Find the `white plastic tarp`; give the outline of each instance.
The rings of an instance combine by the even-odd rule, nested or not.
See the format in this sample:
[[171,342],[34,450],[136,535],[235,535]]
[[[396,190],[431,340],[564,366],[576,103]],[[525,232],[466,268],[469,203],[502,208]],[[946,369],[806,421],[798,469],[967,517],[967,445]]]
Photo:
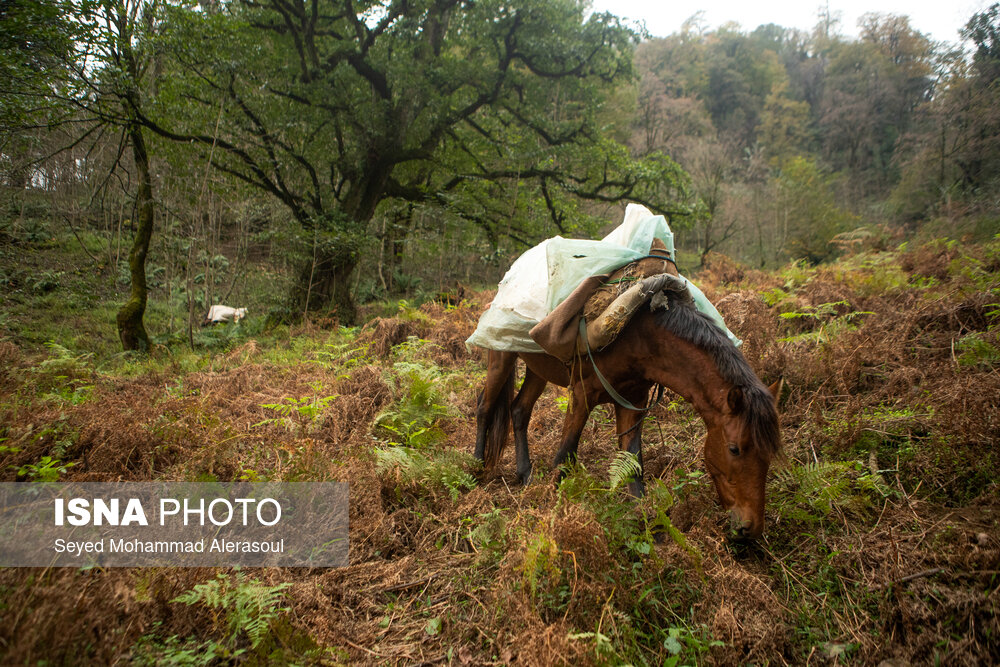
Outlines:
[[[642,205],[629,204],[622,224],[600,241],[553,237],[528,250],[515,261],[499,284],[498,291],[488,310],[482,315],[476,330],[466,342],[467,347],[477,346],[496,350],[526,352],[542,352],[541,348],[529,337],[529,331],[560,303],[587,277],[610,272],[647,255],[654,238],[659,238],[674,257],[673,235],[663,216],[655,216]],[[686,281],[698,309],[712,317],[737,345],[741,343],[725,326],[720,314],[697,287]]]

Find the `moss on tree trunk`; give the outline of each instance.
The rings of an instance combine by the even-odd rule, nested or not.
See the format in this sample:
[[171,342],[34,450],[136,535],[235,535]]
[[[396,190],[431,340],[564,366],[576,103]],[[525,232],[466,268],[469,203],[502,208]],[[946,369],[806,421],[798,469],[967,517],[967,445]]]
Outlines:
[[117,324],[120,339],[124,350],[147,352],[149,348],[149,338],[144,326],[143,319],[147,302],[147,287],[145,265],[153,229],[154,215],[151,178],[150,173],[148,155],[141,129],[134,124],[129,131],[138,178],[138,185],[136,197],[136,209],[135,234],[129,256],[130,282],[131,286],[129,299],[117,313]]

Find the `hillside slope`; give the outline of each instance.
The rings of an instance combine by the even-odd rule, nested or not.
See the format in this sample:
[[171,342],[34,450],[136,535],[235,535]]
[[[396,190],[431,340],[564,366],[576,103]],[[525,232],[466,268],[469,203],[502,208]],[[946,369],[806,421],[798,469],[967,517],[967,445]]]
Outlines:
[[[483,479],[471,457],[476,396],[484,377],[483,355],[463,347],[491,293],[483,292],[455,306],[400,304],[395,314],[355,329],[304,328],[263,332],[261,322],[207,332],[215,349],[158,348],[150,360],[116,356],[106,341],[89,349],[83,336],[39,352],[25,309],[7,317],[0,347],[0,466],[4,480],[348,480],[351,485],[350,566],[332,570],[1,570],[0,643],[4,663],[49,662],[220,663],[522,664],[877,663],[882,660],[974,665],[1000,661],[998,632],[1000,382],[1000,247],[1000,241],[982,247],[942,243],[859,256],[813,269],[795,264],[777,272],[753,271],[717,256],[698,280],[744,343],[744,353],[765,382],[784,376],[787,388],[780,407],[788,462],[775,468],[769,483],[766,538],[742,549],[726,543],[724,520],[700,458],[703,424],[677,396],[653,411],[644,433],[648,496],[636,504],[612,487],[616,451],[612,410],[598,407],[580,445],[580,463],[557,489],[550,467],[565,406],[565,392],[548,388],[528,429],[537,478],[528,488],[516,487],[511,447],[496,478]],[[233,600],[248,590],[274,590],[268,634],[254,646],[246,627],[204,604],[175,601],[178,596],[219,575]]]

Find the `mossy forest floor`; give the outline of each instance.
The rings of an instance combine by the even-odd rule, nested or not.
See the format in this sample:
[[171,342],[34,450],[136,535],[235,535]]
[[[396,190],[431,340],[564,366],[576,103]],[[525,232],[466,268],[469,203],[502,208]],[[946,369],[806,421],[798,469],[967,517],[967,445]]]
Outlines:
[[[101,290],[101,274],[50,263],[42,276],[44,252],[27,240],[6,239],[2,249],[3,309],[0,318],[0,469],[3,481],[220,480],[348,481],[351,486],[350,566],[338,569],[0,569],[0,661],[4,664],[667,664],[988,664],[1000,662],[1000,494],[1000,242],[972,246],[944,242],[856,256],[816,268],[792,265],[778,272],[751,271],[718,256],[697,279],[744,342],[744,353],[763,380],[786,379],[780,408],[788,462],[771,468],[765,539],[750,547],[733,547],[701,458],[702,423],[676,396],[652,412],[644,431],[646,498],[633,503],[618,486],[612,411],[598,407],[583,436],[579,464],[558,488],[550,466],[565,406],[564,391],[548,388],[529,427],[536,478],[526,489],[516,485],[511,446],[496,477],[484,478],[471,458],[475,400],[484,376],[483,356],[463,347],[491,293],[473,294],[457,306],[398,304],[394,314],[353,329],[306,326],[264,331],[262,314],[244,324],[199,332],[195,351],[169,339],[147,359],[115,354],[112,295]],[[166,312],[153,307],[153,326],[166,329]]]

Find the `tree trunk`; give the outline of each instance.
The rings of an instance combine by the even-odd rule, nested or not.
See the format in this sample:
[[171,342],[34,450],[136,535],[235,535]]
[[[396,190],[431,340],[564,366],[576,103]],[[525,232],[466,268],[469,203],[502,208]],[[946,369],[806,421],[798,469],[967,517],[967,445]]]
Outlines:
[[390,253],[388,259],[388,272],[390,276],[390,291],[394,286],[397,274],[401,274],[406,240],[413,225],[414,209],[412,205],[408,205],[405,210],[397,212],[393,217],[392,228],[390,235]]
[[152,187],[148,156],[141,128],[137,125],[131,125],[129,132],[138,178],[136,201],[137,217],[133,242],[129,256],[130,280],[131,284],[130,297],[117,314],[117,323],[120,339],[124,349],[147,352],[149,348],[149,340],[143,321],[147,300],[147,289],[145,265],[153,229],[154,217]]
[[308,313],[320,313],[332,315],[343,325],[351,325],[355,323],[356,312],[350,288],[350,277],[357,265],[358,258],[356,244],[340,236],[334,237],[321,234],[314,239],[313,253],[301,266],[298,279],[292,288],[291,303],[291,316],[296,319]]
[[311,221],[307,226],[313,233],[312,252],[301,267],[298,279],[292,288],[289,311],[286,315],[289,320],[296,320],[311,312],[334,317],[343,325],[353,325],[357,317],[349,279],[358,263],[358,253],[363,234],[383,196],[394,162],[380,159],[377,154],[372,157],[375,162],[367,168],[368,176],[346,195],[338,209]]

